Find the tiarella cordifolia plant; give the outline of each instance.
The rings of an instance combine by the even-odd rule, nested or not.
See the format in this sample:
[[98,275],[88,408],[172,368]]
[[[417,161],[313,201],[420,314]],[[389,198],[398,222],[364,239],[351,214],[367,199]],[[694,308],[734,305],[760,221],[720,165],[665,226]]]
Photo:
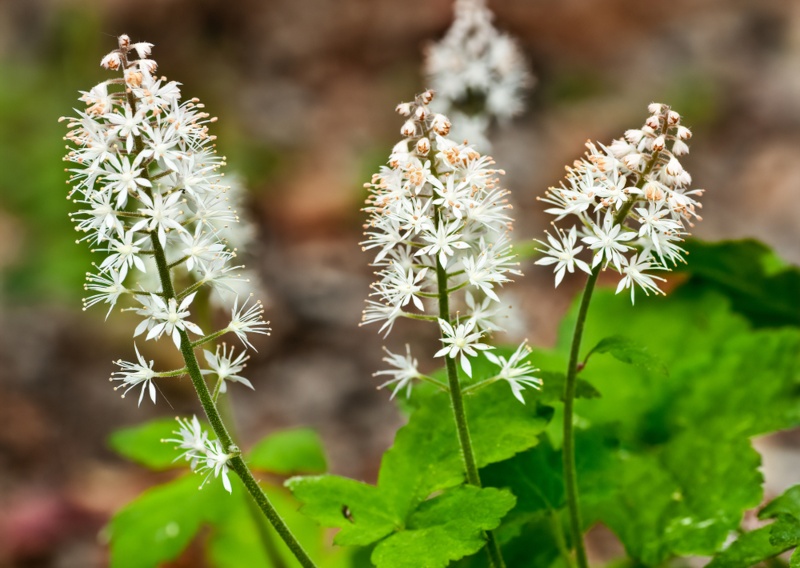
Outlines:
[[[542,242],[544,257],[535,263],[542,265],[554,265],[556,287],[567,272],[573,273],[576,267],[589,274],[582,298],[573,335],[564,394],[564,475],[572,534],[579,567],[588,566],[583,541],[575,468],[573,414],[580,345],[589,304],[599,273],[609,267],[623,275],[617,286],[617,293],[630,287],[632,303],[637,285],[647,294],[651,292],[663,294],[656,281],[665,280],[652,272],[669,269],[681,260],[684,252],[680,245],[693,219],[700,219],[697,211],[701,206],[695,198],[704,192],[700,189],[690,189],[691,177],[677,158],[689,152],[687,142],[692,132],[681,123],[681,116],[666,105],[654,103],[647,108],[651,114],[642,128],[627,130],[624,139],[614,140],[609,147],[590,142],[584,159],[576,161],[568,171],[566,182],[557,188],[550,188],[543,201],[551,205],[546,211],[556,216],[556,221],[575,220],[571,226],[555,226],[555,235],[547,233],[547,243]],[[590,263],[576,257],[585,249],[592,255]]]
[[[66,139],[74,145],[65,158],[70,164],[71,197],[81,208],[73,217],[83,239],[107,256],[88,277],[86,307],[99,303],[109,304],[109,312],[125,296],[139,304],[131,309],[143,319],[132,334],[146,341],[169,337],[184,357],[184,368],[159,372],[136,348],[137,362],[118,361],[119,370],[112,377],[125,391],[140,388],[139,404],[146,393],[156,402],[155,379],[189,375],[217,438],[212,440],[202,432],[196,419],[179,421],[176,441],[193,468],[221,477],[226,490],[232,491],[228,470],[236,472],[263,512],[304,566],[314,566],[273,508],[248,469],[215,407],[218,395],[231,380],[253,388],[240,374],[245,365],[251,335],[270,332],[260,303],[234,296],[228,325],[207,335],[192,319],[193,303],[204,288],[233,291],[230,284],[240,279],[235,251],[223,236],[239,219],[230,204],[220,170],[226,161],[216,153],[209,125],[214,121],[196,98],[181,102],[179,83],[154,76],[158,64],[150,58],[151,43],[133,43],[123,34],[118,48],[102,58],[102,66],[123,76],[105,81],[80,96],[87,108],[68,120],[69,130]],[[203,351],[209,369],[202,369],[194,351],[233,333],[244,346],[240,352],[223,344]],[[213,393],[209,390],[203,375],[215,378]]]
[[[435,383],[450,394],[469,484],[481,486],[471,444],[455,358],[459,358],[461,369],[469,376],[473,375],[470,359],[493,348],[485,342],[488,331],[496,329],[494,304],[499,301],[497,289],[519,273],[508,235],[511,228],[507,190],[500,188],[493,159],[479,153],[467,144],[458,144],[447,137],[451,125],[446,116],[430,111],[434,93],[426,90],[412,102],[400,104],[396,110],[407,119],[401,130],[404,140],[395,146],[389,161],[367,186],[371,190],[365,210],[371,214],[363,244],[365,250],[378,250],[373,264],[379,268],[371,296],[364,314],[364,323],[380,322],[387,335],[398,317],[438,322],[442,345],[435,357],[445,357],[448,379],[447,386],[421,373],[407,346],[405,356],[390,353],[385,360],[393,369],[379,372],[393,377],[381,386],[395,384],[398,391],[416,379]],[[524,343],[510,359],[486,356],[500,368],[495,376],[470,387],[478,388],[503,379],[510,384],[514,396],[524,403],[520,391],[526,386],[538,387],[540,383],[531,364],[526,359],[527,351]],[[493,565],[502,566],[498,547],[490,535],[489,552]],[[450,306],[456,294],[464,294],[462,310],[454,318]]]
[[452,137],[457,140],[467,139],[480,151],[490,147],[486,134],[493,118],[504,122],[523,111],[523,92],[533,82],[520,49],[514,39],[496,29],[492,23],[493,15],[483,0],[455,0],[454,21],[444,37],[437,43],[428,46],[424,67],[425,73],[437,95],[434,107],[449,116],[453,122]]

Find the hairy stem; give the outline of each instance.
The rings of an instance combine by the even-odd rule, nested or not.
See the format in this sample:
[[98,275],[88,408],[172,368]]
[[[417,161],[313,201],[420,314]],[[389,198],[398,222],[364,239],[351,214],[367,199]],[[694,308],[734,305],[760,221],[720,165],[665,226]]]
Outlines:
[[[467,482],[476,487],[481,487],[481,482],[475,458],[464,405],[462,392],[458,376],[455,359],[445,355],[445,361],[449,387],[449,393],[457,430],[462,457],[464,461]],[[439,313],[439,318],[451,324],[449,309],[448,277],[445,268],[437,259],[436,263]],[[487,531],[487,552],[489,556],[491,566],[495,568],[505,568],[505,564],[498,544],[491,531]],[[438,207],[434,218],[437,224],[441,222]]]
[[[565,487],[569,512],[571,533],[576,552],[578,568],[588,568],[588,563],[583,535],[578,493],[575,460],[574,415],[574,404],[578,363],[583,332],[590,302],[603,263],[592,269],[586,281],[573,334],[564,393],[563,442],[563,464]],[[638,190],[642,188],[648,175],[656,165],[660,152],[655,151],[640,174],[635,186]],[[621,225],[627,217],[636,201],[636,197],[632,196],[615,215],[614,224]],[[666,131],[667,125],[665,120],[664,131]]]

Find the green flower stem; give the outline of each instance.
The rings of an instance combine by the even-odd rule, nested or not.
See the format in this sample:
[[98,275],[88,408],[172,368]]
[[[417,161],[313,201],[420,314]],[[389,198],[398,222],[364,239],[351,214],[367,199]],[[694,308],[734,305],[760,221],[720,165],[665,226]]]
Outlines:
[[215,384],[212,394],[212,399],[215,404],[217,403],[220,392],[220,390],[224,382],[224,379],[220,378],[218,378]]
[[[198,291],[201,287],[207,283],[203,279],[191,285],[181,292],[177,294],[177,299],[181,300],[193,292]],[[177,264],[175,263],[169,265],[171,268]]]
[[[464,461],[466,476],[469,484],[479,488],[482,486],[473,450],[456,363],[454,358],[445,355],[446,366],[451,404],[455,420],[462,456]],[[439,318],[450,323],[448,284],[448,276],[445,269],[437,259],[436,263],[439,313]],[[492,532],[486,531],[488,557],[493,568],[505,568],[500,548]],[[438,207],[435,217],[437,226],[440,221],[440,217]]]
[[[262,513],[266,517],[295,556],[303,568],[317,568],[271,503],[244,461],[239,450],[228,431],[212,398],[207,385],[203,378],[194,350],[195,346],[189,338],[185,328],[178,332],[180,336],[180,349],[189,375],[211,426],[225,451],[236,454],[228,460],[229,466],[239,477]],[[165,252],[155,232],[151,232],[151,242],[164,296],[167,300],[177,298]],[[130,89],[127,93],[127,99],[132,111],[136,111],[136,100]],[[135,136],[134,141],[138,154],[145,148],[140,136]],[[143,176],[149,179],[149,170],[143,169]],[[152,193],[147,187],[143,189],[152,197]],[[123,68],[127,65],[123,54]]]
[[[570,526],[579,568],[589,568],[583,536],[582,524],[579,504],[575,460],[574,427],[574,404],[578,363],[583,332],[590,302],[602,265],[598,264],[590,273],[585,285],[574,330],[564,394],[563,440],[563,465],[565,486],[570,517]],[[651,172],[658,160],[660,152],[656,151],[651,157],[635,185],[638,190],[642,188],[647,176]],[[631,197],[614,217],[614,224],[623,224],[636,201],[635,195]],[[666,132],[667,127],[666,122],[662,131]]]
[[226,327],[225,329],[212,333],[192,342],[191,343],[192,348],[196,348],[212,341],[228,333],[228,329]]
[[564,395],[563,450],[563,462],[565,486],[570,517],[570,525],[579,568],[587,568],[588,564],[582,532],[582,525],[578,499],[577,481],[576,477],[573,422],[573,411],[575,394],[578,357],[585,322],[591,298],[601,268],[599,264],[588,277],[581,300],[578,316],[574,330]]
[[449,387],[448,385],[433,377],[426,375],[419,374],[416,378],[419,380],[433,384],[439,388],[444,391],[449,391]]

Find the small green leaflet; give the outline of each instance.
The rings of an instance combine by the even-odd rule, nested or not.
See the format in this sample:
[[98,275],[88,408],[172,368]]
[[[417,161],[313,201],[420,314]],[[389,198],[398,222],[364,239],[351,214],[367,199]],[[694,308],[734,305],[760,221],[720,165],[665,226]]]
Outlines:
[[592,354],[596,353],[600,354],[604,353],[608,353],[621,362],[638,366],[645,370],[666,376],[668,375],[668,371],[663,362],[649,351],[646,347],[627,337],[620,335],[615,335],[601,340],[589,351],[584,360],[585,366]]

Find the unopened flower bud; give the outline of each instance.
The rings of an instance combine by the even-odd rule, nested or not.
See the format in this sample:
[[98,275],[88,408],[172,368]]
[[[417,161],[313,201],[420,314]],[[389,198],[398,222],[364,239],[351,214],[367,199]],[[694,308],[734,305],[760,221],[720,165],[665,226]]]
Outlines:
[[678,126],[677,131],[677,135],[679,139],[683,140],[687,140],[691,138],[692,134],[690,130],[684,126]]
[[141,59],[138,61],[140,68],[144,69],[151,74],[156,72],[158,66],[156,61],[149,59]]
[[421,121],[425,120],[428,117],[429,113],[428,107],[425,105],[421,105],[416,108],[415,114],[416,118]]
[[119,49],[126,50],[128,50],[130,46],[130,39],[128,35],[124,34],[123,34],[118,37],[118,41]]
[[416,131],[416,123],[412,120],[407,120],[403,125],[401,129],[401,134],[406,137],[411,137],[415,135]]
[[658,129],[660,125],[660,120],[658,116],[654,115],[649,117],[648,118],[645,123],[647,126],[654,130]]
[[674,157],[672,157],[666,166],[665,171],[668,175],[673,176],[677,176],[681,175],[684,171],[684,169],[678,160]]
[[140,58],[144,59],[150,56],[153,44],[146,42],[138,42],[132,45],[132,47],[137,53]]
[[118,70],[121,65],[121,58],[118,52],[114,51],[106,55],[101,61],[101,66],[107,69],[114,70]]
[[406,102],[407,103],[402,103],[398,104],[396,108],[396,112],[403,116],[409,116],[411,113],[411,104]]
[[665,138],[663,134],[656,137],[653,141],[652,146],[652,150],[655,151],[660,151],[664,149],[665,142]]
[[431,148],[429,139],[424,137],[417,142],[416,148],[418,153],[422,155],[427,155]]
[[668,116],[668,123],[671,125],[676,125],[680,123],[680,116],[677,112],[673,111],[669,111]]
[[644,134],[642,130],[638,129],[630,129],[624,132],[624,136],[630,143],[634,145],[638,144],[641,140]]
[[430,89],[425,91],[420,95],[419,96],[420,99],[425,105],[430,104],[434,97],[434,92]]
[[662,111],[663,105],[659,103],[650,103],[648,106],[648,112],[649,112],[653,115],[657,115],[661,113]]
[[444,115],[440,114],[436,114],[433,118],[432,124],[432,128],[435,132],[441,136],[446,136],[450,132],[451,124],[448,118]]
[[673,143],[672,152],[675,156],[679,156],[684,155],[689,153],[689,148],[687,144],[681,140],[677,140]]

